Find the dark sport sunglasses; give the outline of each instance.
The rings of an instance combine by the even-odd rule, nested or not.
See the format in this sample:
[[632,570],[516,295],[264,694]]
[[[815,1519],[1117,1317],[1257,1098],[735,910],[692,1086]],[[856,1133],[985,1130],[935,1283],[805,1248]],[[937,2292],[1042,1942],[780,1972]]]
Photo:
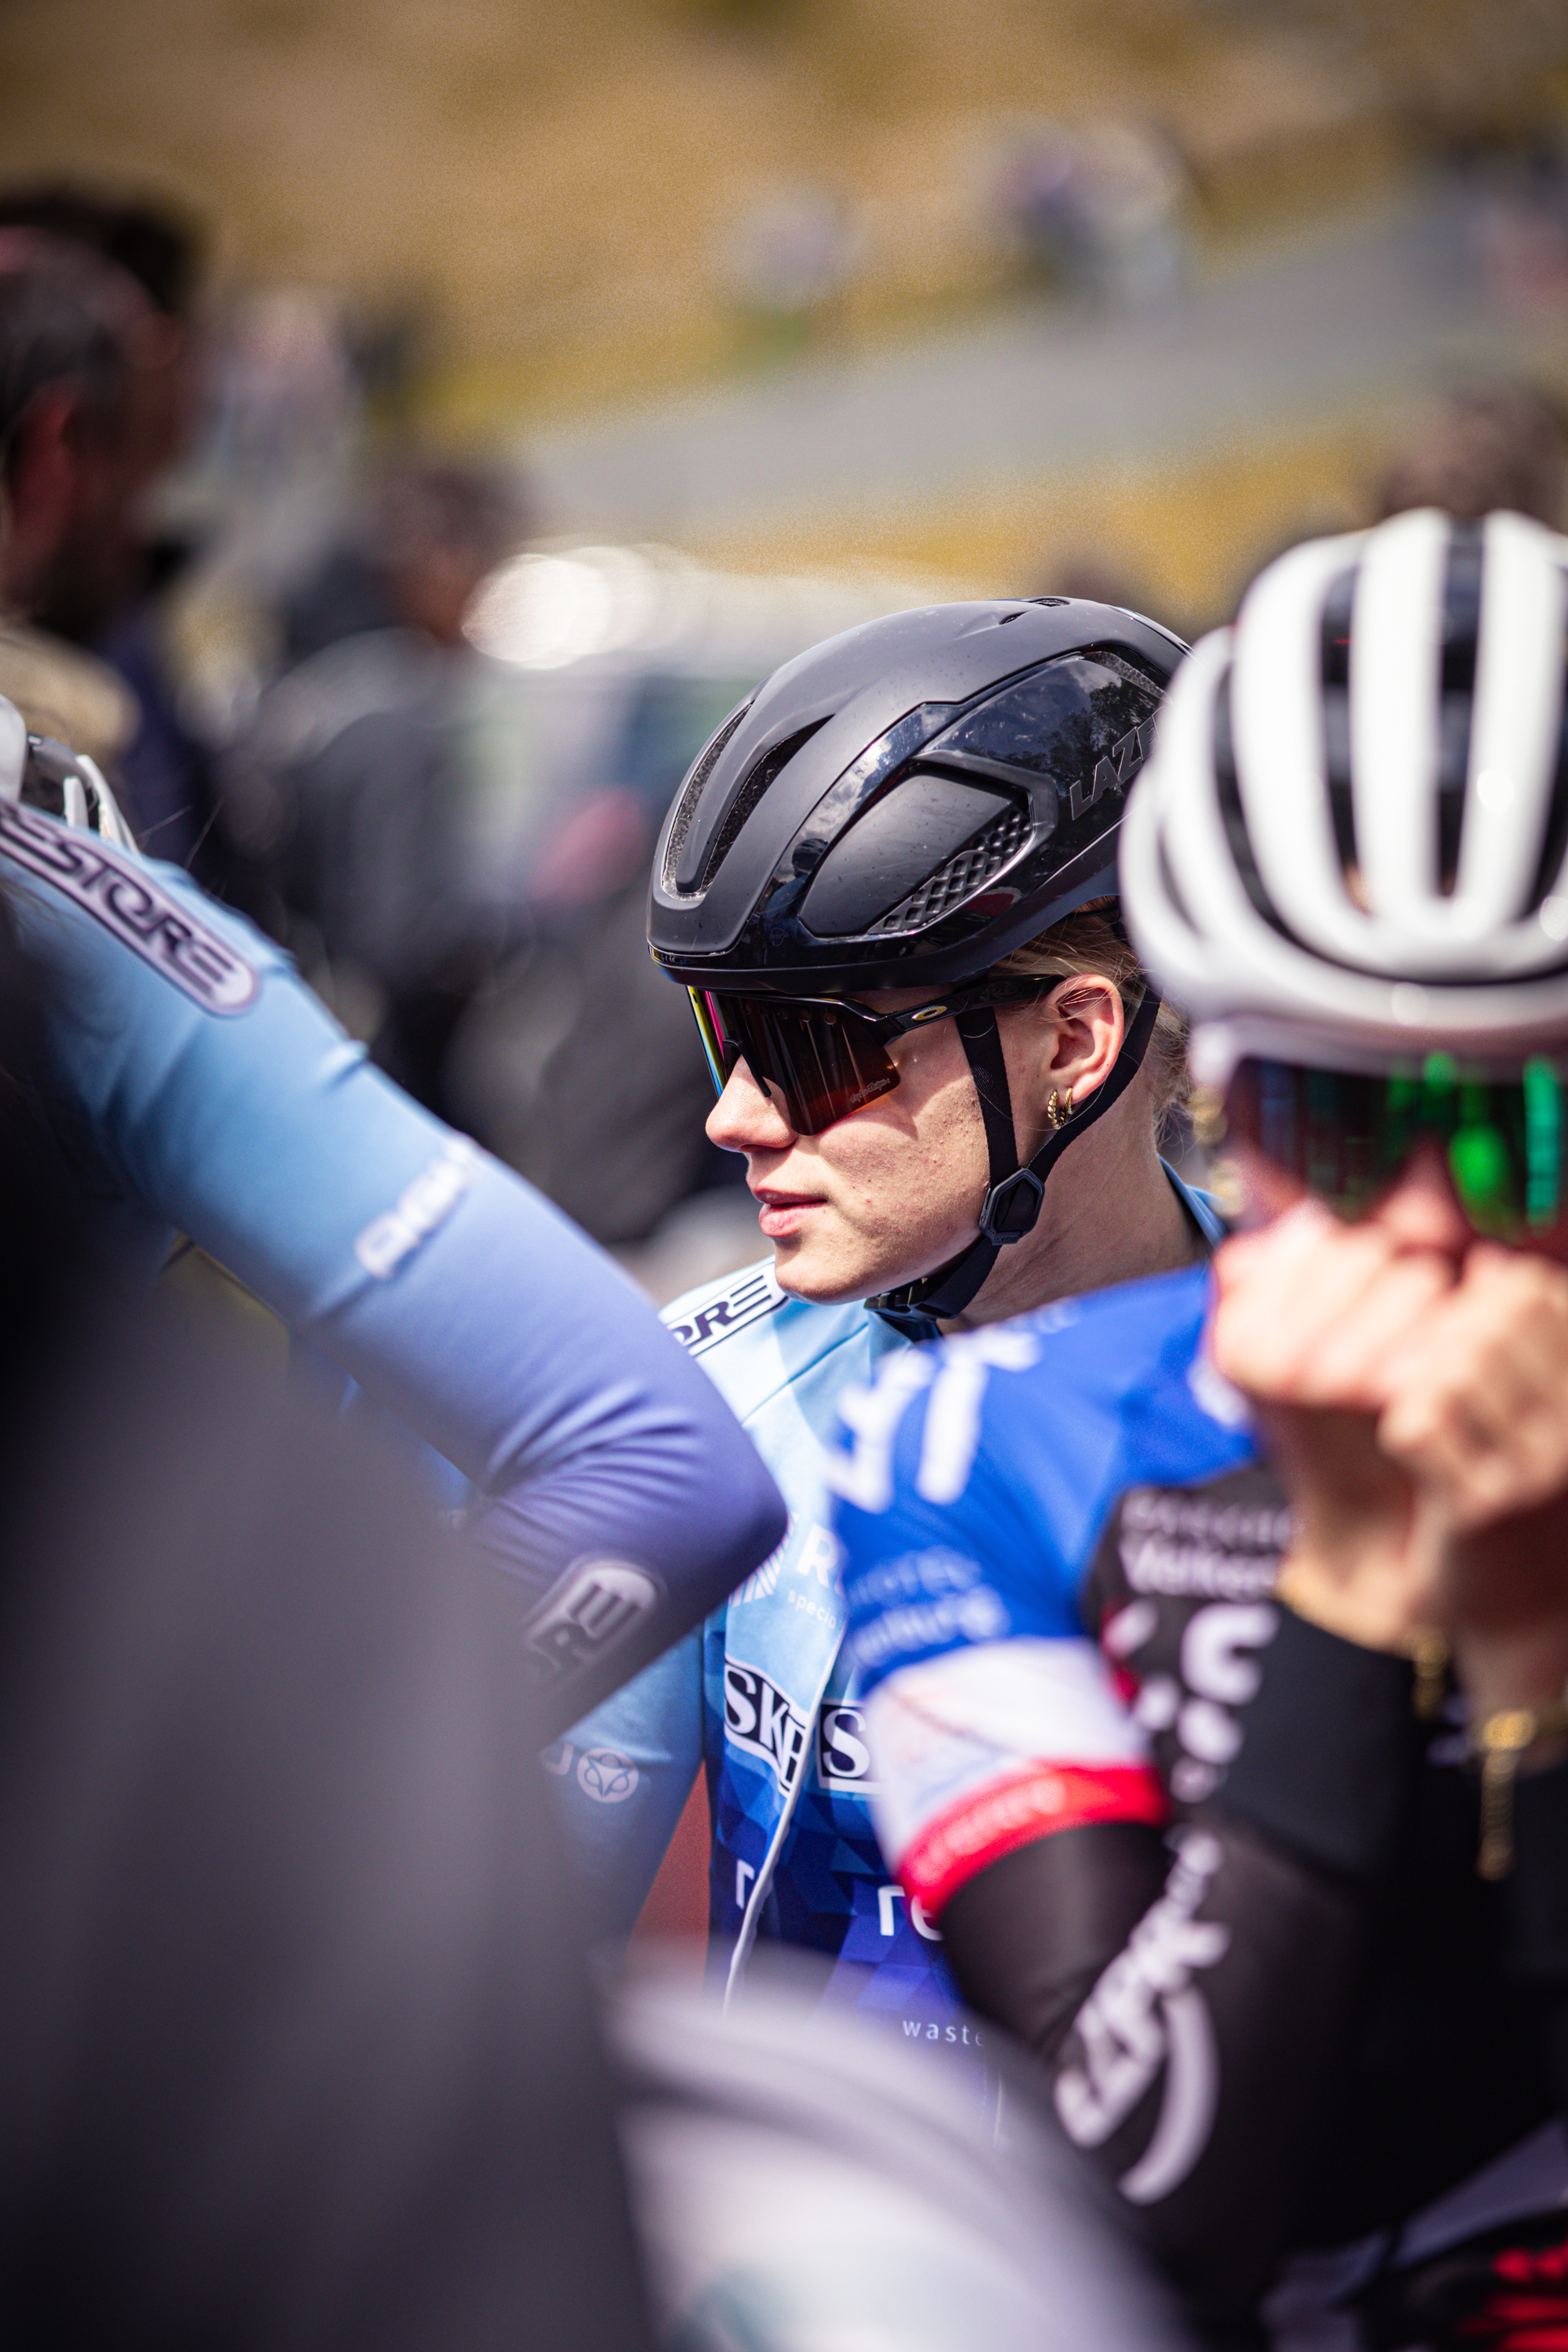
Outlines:
[[756,1084],[780,1098],[778,1106],[794,1133],[813,1136],[899,1086],[900,1076],[886,1048],[893,1041],[927,1024],[978,1008],[1013,1005],[1038,1000],[1067,976],[1058,973],[984,981],[898,1013],[880,1014],[850,1000],[824,997],[765,997],[690,988],[689,994],[715,1090],[721,1094],[740,1061],[744,1060]]
[[1239,1063],[1225,1097],[1224,1126],[1344,1214],[1356,1215],[1390,1186],[1416,1146],[1430,1139],[1441,1149],[1459,1202],[1478,1233],[1511,1243],[1543,1235],[1563,1222],[1568,1202],[1568,1088],[1552,1063],[1532,1058],[1513,1079],[1467,1068],[1448,1053],[1433,1053],[1411,1069],[1376,1076],[1345,1074],[1257,1058]]

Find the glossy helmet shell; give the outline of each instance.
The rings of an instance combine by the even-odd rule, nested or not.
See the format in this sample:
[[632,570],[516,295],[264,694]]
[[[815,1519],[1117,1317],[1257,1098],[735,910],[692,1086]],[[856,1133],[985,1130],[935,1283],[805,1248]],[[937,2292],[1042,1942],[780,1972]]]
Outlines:
[[826,641],[780,669],[721,727],[694,764],[673,804],[656,852],[648,914],[654,958],[679,980],[704,986],[800,994],[951,982],[985,969],[1087,899],[1115,890],[1116,843],[1126,789],[1148,753],[1158,699],[1184,648],[1161,626],[1122,609],[1074,599],[942,604],[886,617]]
[[1129,808],[1121,856],[1124,910],[1136,948],[1163,989],[1194,1017],[1194,1070],[1215,1085],[1245,1053],[1350,1068],[1381,1069],[1437,1047],[1506,1066],[1530,1051],[1568,1044],[1568,742],[1564,702],[1568,542],[1521,516],[1500,512],[1474,526],[1428,509],[1405,514],[1368,532],[1300,545],[1258,575],[1231,627],[1204,638],[1179,674],[1162,718],[1158,748]]

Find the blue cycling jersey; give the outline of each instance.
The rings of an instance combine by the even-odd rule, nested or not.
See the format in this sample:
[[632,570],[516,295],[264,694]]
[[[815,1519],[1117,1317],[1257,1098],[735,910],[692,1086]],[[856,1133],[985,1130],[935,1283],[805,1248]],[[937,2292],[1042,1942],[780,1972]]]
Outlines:
[[[910,2038],[962,2044],[975,2030],[963,2016],[932,1920],[889,1868],[874,1825],[879,1792],[868,1738],[865,1683],[843,1643],[846,1612],[823,1452],[846,1397],[865,1388],[882,1414],[923,1388],[938,1351],[911,1344],[863,1305],[816,1306],[785,1296],[766,1263],[678,1301],[666,1318],[722,1390],[776,1477],[791,1509],[787,1538],[706,1626],[583,1723],[552,1757],[569,1835],[599,1896],[605,1921],[626,1926],[639,1906],[699,1767],[705,1761],[713,1828],[710,1922],[721,1963],[735,1983],[755,1939],[804,1946],[832,1958],[834,1994],[891,2021]],[[1220,1231],[1207,1202],[1177,1186],[1207,1240]],[[960,1346],[1005,1352],[1007,1325],[971,1334]]]
[[122,1261],[151,1279],[181,1229],[480,1489],[477,1539],[522,1587],[527,1670],[563,1696],[544,1703],[557,1725],[691,1624],[775,1541],[783,1520],[771,1482],[726,1407],[607,1259],[528,1186],[410,1102],[335,1026],[277,948],[209,900],[176,869],[149,863],[26,807],[0,801],[0,879],[22,946],[40,971],[49,1052],[43,1109],[61,1169]]
[[1252,1463],[1257,1444],[1246,1411],[1201,1353],[1207,1275],[1197,1267],[1067,1300],[921,1352],[917,1379],[889,1377],[844,1401],[844,1440],[830,1460],[849,1618],[848,1645],[868,1696],[868,1736],[878,1774],[877,1822],[884,1850],[908,1892],[937,1912],[968,1878],[1034,1837],[1098,1821],[1163,1821],[1166,1806],[1143,1726],[1129,1706],[1083,1606],[1095,1543],[1115,1503],[1131,1489],[1194,1486]]

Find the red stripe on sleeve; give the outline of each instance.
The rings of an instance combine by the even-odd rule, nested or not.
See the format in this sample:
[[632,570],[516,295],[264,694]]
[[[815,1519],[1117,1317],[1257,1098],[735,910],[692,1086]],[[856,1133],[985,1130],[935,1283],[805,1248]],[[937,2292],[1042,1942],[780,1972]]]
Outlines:
[[1085,1767],[1036,1764],[995,1781],[957,1801],[921,1830],[898,1862],[898,1874],[909,1895],[934,1914],[969,1879],[1016,1848],[1065,1829],[1110,1821],[1163,1825],[1169,1815],[1167,1798],[1156,1774],[1148,1766]]

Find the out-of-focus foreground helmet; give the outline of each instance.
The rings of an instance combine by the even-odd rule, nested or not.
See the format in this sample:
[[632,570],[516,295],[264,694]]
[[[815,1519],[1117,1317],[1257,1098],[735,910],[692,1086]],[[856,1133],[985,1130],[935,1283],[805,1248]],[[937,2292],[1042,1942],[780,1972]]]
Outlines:
[[1258,575],[1232,626],[1202,639],[1177,677],[1160,720],[1158,745],[1123,824],[1121,868],[1125,915],[1137,951],[1160,985],[1194,1017],[1194,1074],[1218,1086],[1247,1054],[1376,1071],[1437,1046],[1502,1066],[1568,1034],[1568,741],[1564,701],[1568,616],[1568,541],[1518,515],[1498,512],[1473,525],[1426,509],[1403,515],[1368,532],[1300,545]]
[[803,995],[951,982],[980,972],[1087,899],[1114,889],[1115,845],[1126,788],[1144,760],[1158,699],[1184,649],[1165,630],[1122,609],[1077,600],[1047,599],[944,604],[890,615],[825,642],[781,668],[719,729],[692,768],[668,816],[655,860],[648,930],[655,959],[677,978],[700,987]]
[[623,2085],[621,2135],[661,2342],[706,2352],[1186,2352],[1188,2339],[1167,2300],[1059,2143],[1035,2119],[1027,2078],[1002,2055],[1005,2140],[961,2074],[930,2053],[824,2000],[822,1971],[800,1967],[770,1970],[726,2011],[688,1986],[642,1970],[617,1991],[608,2021]]

